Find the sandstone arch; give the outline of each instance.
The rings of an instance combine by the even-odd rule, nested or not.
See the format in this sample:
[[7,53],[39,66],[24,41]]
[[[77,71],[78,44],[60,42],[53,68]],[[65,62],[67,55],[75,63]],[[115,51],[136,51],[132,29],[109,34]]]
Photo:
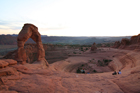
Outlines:
[[45,60],[45,64],[48,65],[48,63],[45,59],[45,53],[41,39],[41,36],[39,32],[38,33],[38,29],[35,25],[31,24],[24,24],[24,25],[18,35],[17,40],[17,44],[18,48],[16,56],[16,59],[17,61],[22,63],[22,64],[26,63],[27,58],[26,55],[26,51],[24,49],[24,45],[26,41],[30,38],[31,38],[37,43],[38,53],[38,58],[37,59],[39,60],[36,60],[42,62],[43,61],[44,62]]

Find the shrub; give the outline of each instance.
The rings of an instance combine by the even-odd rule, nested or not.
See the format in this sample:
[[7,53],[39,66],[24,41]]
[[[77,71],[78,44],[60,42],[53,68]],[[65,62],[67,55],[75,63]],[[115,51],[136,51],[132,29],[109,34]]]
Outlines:
[[104,63],[104,65],[108,65],[110,61],[111,62],[113,60],[103,59]]
[[84,51],[82,46],[80,49],[82,51]]
[[73,54],[76,54],[76,52],[73,52]]
[[104,66],[104,63],[102,61],[98,60],[99,67],[100,66]]
[[79,73],[81,73],[80,69],[78,68],[76,72]]
[[92,71],[95,73],[98,71],[94,70]]

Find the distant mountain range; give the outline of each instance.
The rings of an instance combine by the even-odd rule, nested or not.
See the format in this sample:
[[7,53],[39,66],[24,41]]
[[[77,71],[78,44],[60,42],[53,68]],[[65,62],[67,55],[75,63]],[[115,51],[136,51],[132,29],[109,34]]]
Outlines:
[[[43,35],[41,36],[42,42],[42,43],[47,44],[47,43],[52,44],[75,44],[86,45],[90,45],[94,43],[95,42],[96,44],[103,43],[109,43],[117,41],[121,41],[123,39],[121,38],[126,38],[130,39],[131,37],[132,36],[128,36],[112,37],[75,37],[59,36],[51,36]],[[17,36],[19,35],[15,34],[9,35],[11,34],[7,35],[0,35],[0,45],[12,45],[17,44]],[[25,43],[35,43],[31,38]]]

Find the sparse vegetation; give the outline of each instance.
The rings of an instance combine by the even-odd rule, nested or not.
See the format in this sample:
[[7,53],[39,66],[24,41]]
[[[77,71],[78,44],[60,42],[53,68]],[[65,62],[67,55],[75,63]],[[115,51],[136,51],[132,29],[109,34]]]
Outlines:
[[90,59],[89,62],[92,62]]
[[104,66],[102,61],[98,60],[98,66]]
[[103,59],[104,63],[104,64],[106,67],[109,63],[110,62],[113,60]]
[[96,73],[97,72],[94,68],[93,72]]
[[73,54],[78,54],[75,52],[73,52]]
[[80,47],[79,51],[80,49],[80,51],[84,51],[83,48],[84,47]]
[[81,67],[82,67],[86,64],[82,64]]
[[89,48],[86,48],[87,51]]
[[77,73],[81,73],[81,71],[79,67],[76,72]]
[[98,66],[106,66],[110,63],[109,62],[113,61],[109,59],[110,60],[106,59],[103,59],[103,61],[98,60]]

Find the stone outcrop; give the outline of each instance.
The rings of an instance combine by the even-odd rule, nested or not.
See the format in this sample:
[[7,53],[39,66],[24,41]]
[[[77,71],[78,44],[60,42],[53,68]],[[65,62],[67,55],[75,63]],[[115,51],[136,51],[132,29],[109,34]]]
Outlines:
[[0,61],[0,68],[3,68],[9,65],[10,64],[5,61],[1,60]]
[[140,43],[140,33],[139,35],[133,36],[130,38],[130,43],[132,44],[136,44]]
[[1,59],[4,61],[8,63],[10,64],[8,65],[16,65],[17,63],[17,61],[12,59]]
[[6,67],[10,65],[14,65],[17,64],[17,61],[12,59],[4,59],[0,60],[0,68],[2,68]]
[[91,47],[91,51],[95,51],[97,49],[96,44],[97,43],[93,43],[93,45]]
[[113,48],[125,49],[134,50],[140,50],[140,34],[133,36],[129,39],[125,38],[122,39],[121,42],[117,41],[114,43]]
[[116,41],[112,47],[113,48],[118,48],[120,45],[121,44],[120,41]]
[[130,44],[130,40],[126,38],[123,38],[121,41],[121,43],[119,47],[121,49],[122,49],[129,45]]
[[7,68],[0,69],[0,76],[15,75],[16,69],[9,67],[5,67]]
[[[25,48],[24,50],[24,45],[26,41],[30,38],[34,40],[37,44],[37,52],[38,56],[37,57],[37,61],[42,62],[44,62],[45,58],[45,52],[42,44],[41,37],[40,33],[38,32],[38,28],[32,24],[24,24],[24,25],[17,38],[17,42],[18,48],[15,58],[17,61],[23,64],[26,63],[27,58]],[[47,63],[45,63],[48,67],[48,63],[46,60],[45,62]]]

